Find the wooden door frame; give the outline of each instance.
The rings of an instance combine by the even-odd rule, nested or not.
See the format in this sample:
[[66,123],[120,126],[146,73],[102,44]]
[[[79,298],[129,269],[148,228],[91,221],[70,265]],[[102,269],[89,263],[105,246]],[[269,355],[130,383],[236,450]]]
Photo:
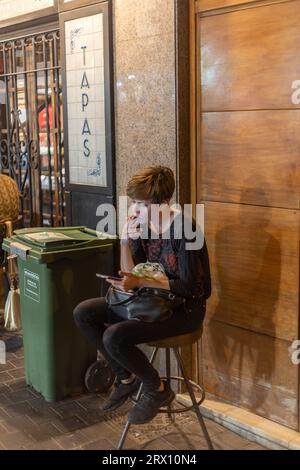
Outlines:
[[[198,145],[197,136],[198,116],[200,100],[200,92],[197,93],[197,83],[199,83],[199,78],[198,74],[199,66],[199,59],[197,49],[197,19],[196,0],[189,0],[190,20],[189,29],[190,27],[190,101],[190,182],[191,194],[190,196],[194,214],[195,216],[195,208],[198,201],[197,173],[199,170],[197,163],[197,153]],[[201,354],[202,344],[202,340],[192,345],[192,346],[186,354],[190,356],[191,372],[192,379],[197,383],[203,384],[203,376],[200,372],[199,355]]]
[[191,201],[194,206],[197,201],[197,92],[196,88],[197,84],[197,60],[196,37],[196,0],[189,0],[190,12],[190,147],[191,151],[190,158],[191,159],[190,172]]

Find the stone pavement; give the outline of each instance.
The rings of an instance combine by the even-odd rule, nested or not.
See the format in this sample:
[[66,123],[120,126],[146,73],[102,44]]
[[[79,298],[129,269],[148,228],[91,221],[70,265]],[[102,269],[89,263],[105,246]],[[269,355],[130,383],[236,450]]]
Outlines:
[[[85,394],[79,397],[70,399],[55,403],[48,403],[36,392],[25,384],[24,375],[22,336],[18,334],[6,333],[0,329],[0,340],[5,340],[7,351],[7,360],[5,365],[0,364],[0,450],[11,449],[58,449],[80,449],[111,450],[116,448],[126,416],[130,404],[124,405],[121,410],[105,416],[99,408],[105,397],[104,395]],[[194,415],[189,413],[176,415],[175,425],[171,424],[166,415],[160,415],[148,425],[140,426],[132,426],[126,442],[126,448],[137,449],[169,450],[206,449],[206,444]],[[256,444],[252,443],[212,421],[206,419],[207,426],[216,449],[233,450],[258,450],[263,448]]]

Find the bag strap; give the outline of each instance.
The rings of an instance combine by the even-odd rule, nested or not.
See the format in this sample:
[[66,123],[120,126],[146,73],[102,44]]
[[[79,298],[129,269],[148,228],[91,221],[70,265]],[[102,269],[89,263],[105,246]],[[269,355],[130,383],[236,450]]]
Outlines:
[[[130,303],[138,296],[137,293],[127,293],[128,297],[129,298],[116,302],[111,302],[109,299],[109,297],[112,291],[117,290],[112,286],[111,285],[107,292],[105,298],[107,303],[111,306],[116,306],[127,305]],[[127,294],[126,293],[125,291],[119,291],[122,292],[123,294]]]
[[[185,301],[185,299],[178,296],[165,289],[157,288],[142,287],[133,293],[129,293],[124,291],[120,291],[113,286],[110,286],[106,294],[106,302],[111,306],[119,306],[123,305],[125,306],[130,304],[136,299],[140,297],[144,294],[151,295],[155,297],[160,297],[172,301],[176,299],[178,300],[182,300],[183,304]],[[124,295],[128,295],[129,297],[117,302],[111,302],[110,297],[111,293],[115,290],[120,292]]]

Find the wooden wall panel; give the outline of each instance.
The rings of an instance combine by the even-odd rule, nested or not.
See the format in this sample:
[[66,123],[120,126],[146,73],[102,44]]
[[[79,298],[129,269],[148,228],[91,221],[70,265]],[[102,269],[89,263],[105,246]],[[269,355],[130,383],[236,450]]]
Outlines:
[[196,26],[197,128],[197,202],[205,202],[205,233],[211,260],[213,294],[208,304],[204,338],[193,357],[198,363],[198,379],[203,382],[208,393],[299,431],[299,366],[292,364],[289,351],[292,341],[299,337],[299,244],[300,190],[300,105],[292,102],[293,82],[300,79],[300,0],[285,2],[260,1],[247,3],[243,0],[198,0],[195,7],[198,12]]
[[299,211],[241,205],[205,202],[205,234],[209,249],[213,284],[213,294],[208,304],[207,316],[212,319],[290,341],[297,338],[298,332],[299,237]]
[[216,9],[227,7],[235,6],[237,5],[250,4],[257,1],[258,0],[195,0],[196,6],[196,10],[198,13],[206,11],[210,11]]
[[292,83],[300,78],[300,61],[294,58],[299,57],[300,43],[300,0],[244,10],[203,18],[198,17],[199,27],[201,21],[201,70],[202,76],[201,87],[202,91],[201,104],[201,111],[253,109],[271,109],[300,107],[292,103]]
[[237,406],[240,406],[260,415],[277,422],[297,429],[298,421],[298,368],[291,361],[289,351],[290,342],[288,342],[251,332],[227,325],[221,322],[213,321],[206,325],[203,341],[203,354],[204,384],[207,392]]
[[203,113],[201,121],[201,135],[205,137],[201,141],[200,177],[199,186],[201,199],[263,205],[268,206],[294,208],[300,208],[300,110],[281,110],[279,111],[256,111]]

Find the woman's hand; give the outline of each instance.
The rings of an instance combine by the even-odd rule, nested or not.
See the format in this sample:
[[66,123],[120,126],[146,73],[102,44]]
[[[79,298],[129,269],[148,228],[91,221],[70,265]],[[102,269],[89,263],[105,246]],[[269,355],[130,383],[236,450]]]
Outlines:
[[140,238],[142,231],[140,227],[140,223],[137,217],[135,216],[129,216],[122,230],[121,239],[122,242],[127,241],[130,239],[136,239]]
[[146,287],[160,288],[168,290],[170,289],[168,277],[165,275],[160,278],[155,280],[151,280],[144,277],[138,277],[134,275],[130,272],[124,271],[119,271],[119,275],[123,276],[122,280],[118,281],[107,279],[108,283],[109,282],[115,287],[122,290],[127,291],[135,288]]
[[119,275],[123,276],[122,280],[118,281],[111,279],[108,278],[107,281],[113,285],[115,287],[122,290],[127,291],[131,290],[137,287],[141,287],[141,282],[140,284],[141,279],[129,272],[119,271]]

